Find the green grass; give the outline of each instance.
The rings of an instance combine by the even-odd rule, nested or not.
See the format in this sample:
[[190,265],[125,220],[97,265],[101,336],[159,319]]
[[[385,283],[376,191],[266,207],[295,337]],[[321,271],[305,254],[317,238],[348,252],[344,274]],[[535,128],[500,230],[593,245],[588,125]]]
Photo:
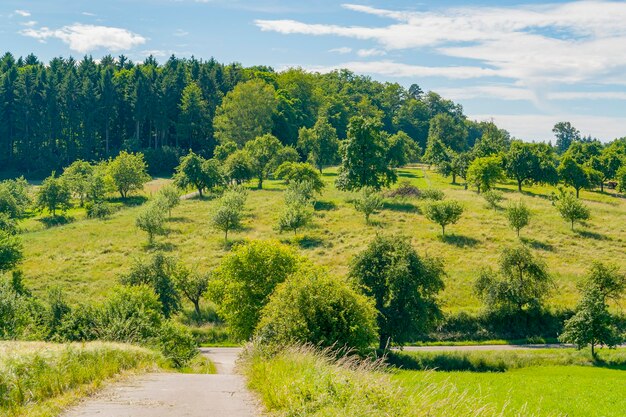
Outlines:
[[[444,258],[446,273],[446,288],[442,295],[445,311],[477,311],[481,306],[471,290],[478,270],[485,266],[495,266],[502,247],[517,242],[515,232],[509,229],[502,211],[487,208],[482,197],[460,185],[450,185],[448,179],[424,168],[419,167],[399,170],[400,179],[407,179],[421,188],[433,187],[444,190],[447,199],[458,199],[467,209],[458,224],[449,226],[447,239],[441,240],[439,226],[428,221],[420,212],[423,201],[387,201],[386,209],[373,216],[373,226],[366,225],[363,216],[356,212],[349,201],[354,195],[334,189],[335,170],[325,170],[324,177],[327,186],[319,202],[312,226],[302,231],[296,239],[291,233],[279,234],[275,228],[283,204],[283,184],[275,181],[264,182],[264,190],[251,190],[247,204],[248,211],[243,230],[229,234],[233,243],[247,239],[278,239],[292,245],[317,264],[326,266],[336,274],[347,274],[351,258],[366,246],[375,234],[383,231],[408,235],[419,252]],[[27,284],[40,294],[52,285],[62,285],[72,302],[104,297],[117,281],[120,274],[128,270],[130,261],[155,249],[146,248],[146,236],[135,228],[135,219],[140,209],[131,207],[115,214],[108,220],[87,220],[74,213],[75,222],[51,228],[36,227],[24,234],[25,260],[23,264]],[[577,298],[576,284],[582,278],[591,260],[618,262],[622,268],[626,267],[626,221],[626,200],[611,194],[583,191],[580,196],[591,209],[592,218],[585,226],[578,225],[573,233],[569,228],[569,224],[561,219],[547,197],[554,188],[541,186],[527,187],[522,195],[516,191],[516,185],[512,183],[498,185],[508,201],[524,200],[534,214],[530,226],[522,230],[522,237],[547,263],[557,285],[550,302],[558,306],[572,306]],[[210,227],[209,214],[216,201],[209,199],[184,201],[174,210],[168,237],[158,237],[156,247],[178,256],[189,264],[203,271],[213,269],[228,252],[223,246],[223,235]],[[155,187],[167,182],[161,179]]]
[[453,384],[439,381],[430,383],[423,379],[424,384],[417,389],[404,385],[402,380],[383,371],[379,363],[363,362],[345,357],[337,362],[324,354],[305,348],[292,348],[272,356],[265,356],[256,349],[249,350],[245,355],[241,367],[247,379],[249,388],[258,395],[270,416],[303,417],[428,416],[434,417],[477,416],[501,416],[496,407],[484,405],[480,400],[459,391]]
[[[626,408],[626,396],[623,391],[626,386],[626,372],[619,370],[585,366],[540,366],[516,369],[501,373],[454,372],[450,373],[426,371],[402,371],[393,376],[392,380],[398,383],[408,391],[419,391],[434,384],[452,384],[458,392],[466,393],[468,401],[476,401],[488,407],[503,410],[503,416],[542,416],[593,417],[622,417]],[[445,396],[439,396],[440,400],[445,401]]]
[[537,366],[568,366],[575,365],[579,366],[602,367],[615,369],[626,370],[626,349],[601,349],[595,361],[591,356],[588,350],[576,350],[572,348],[544,349],[531,349],[482,351],[434,351],[392,352],[389,357],[389,362],[400,368],[415,370],[459,371],[488,372],[503,372],[514,369]]
[[92,392],[106,380],[127,371],[145,371],[159,368],[157,364],[163,360],[157,353],[146,349],[126,345],[107,343],[94,343],[65,345],[45,343],[11,342],[0,342],[0,415],[7,416],[49,417],[58,415],[63,409],[81,397]]

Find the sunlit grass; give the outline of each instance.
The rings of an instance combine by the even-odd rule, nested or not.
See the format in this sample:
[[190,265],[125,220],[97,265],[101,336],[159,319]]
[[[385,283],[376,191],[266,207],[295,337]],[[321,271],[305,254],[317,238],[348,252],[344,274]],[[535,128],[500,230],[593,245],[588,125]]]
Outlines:
[[[388,201],[387,208],[372,217],[372,226],[366,225],[363,216],[348,202],[354,195],[336,189],[333,185],[336,169],[325,170],[324,177],[327,186],[319,200],[312,225],[294,238],[292,233],[279,234],[275,227],[283,204],[283,184],[275,181],[264,182],[264,190],[255,190],[251,183],[243,229],[230,234],[231,244],[247,239],[277,238],[296,247],[303,255],[339,274],[347,274],[351,258],[366,246],[377,232],[400,233],[409,236],[420,253],[443,258],[447,275],[442,300],[446,311],[478,310],[479,304],[471,289],[479,268],[495,265],[502,248],[518,241],[514,231],[509,228],[502,211],[489,209],[481,196],[423,167],[399,170],[400,179],[409,181],[421,188],[433,187],[444,190],[446,198],[459,200],[466,210],[458,224],[447,227],[448,239],[441,240],[439,226],[428,221],[420,212],[424,201],[414,200],[398,202]],[[72,223],[47,229],[40,228],[24,235],[25,255],[24,269],[28,285],[41,293],[52,285],[61,285],[73,301],[82,301],[105,296],[132,260],[154,250],[146,247],[146,236],[135,228],[135,217],[141,208],[127,208],[106,220],[81,220],[78,214]],[[505,194],[504,208],[511,201],[522,199],[533,213],[530,226],[522,230],[521,237],[537,254],[545,259],[557,285],[551,297],[552,305],[572,306],[577,297],[576,286],[592,260],[610,261],[626,268],[626,200],[611,194],[583,191],[580,196],[591,209],[592,217],[584,226],[578,224],[572,233],[568,223],[562,220],[547,197],[555,188],[546,186],[526,187],[524,193],[518,193],[514,183],[497,185]],[[223,234],[210,228],[209,214],[216,202],[210,198],[183,201],[173,212],[169,236],[157,238],[156,248],[178,256],[187,263],[203,271],[213,269],[229,251],[223,246]]]

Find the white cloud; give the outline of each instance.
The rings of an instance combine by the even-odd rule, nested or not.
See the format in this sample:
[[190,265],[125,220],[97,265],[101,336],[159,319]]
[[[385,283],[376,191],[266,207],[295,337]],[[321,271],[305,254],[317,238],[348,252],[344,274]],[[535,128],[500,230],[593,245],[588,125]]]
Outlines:
[[180,37],[184,37],[190,34],[189,33],[189,32],[182,29],[177,29],[173,34],[173,36]]
[[432,77],[436,76],[457,79],[465,79],[483,77],[487,77],[495,75],[494,71],[486,68],[457,66],[458,67],[433,67],[405,64],[387,60],[383,61],[372,61],[366,62],[358,61],[346,62],[335,65],[327,66],[311,66],[306,69],[322,73],[340,69],[348,69],[355,72],[362,73],[383,75],[393,77],[405,78],[426,77]]
[[21,24],[22,26],[31,27],[35,26],[37,23],[37,21],[31,20],[30,21],[22,22]]
[[134,47],[143,44],[148,40],[145,37],[122,28],[81,24],[77,23],[56,29],[52,29],[45,27],[37,29],[25,29],[19,32],[23,35],[34,38],[43,42],[50,38],[55,38],[60,40],[69,45],[70,49],[77,52],[84,53],[101,48],[110,50],[114,52],[132,49]]
[[98,16],[94,13],[88,12],[82,12],[81,14],[85,16],[92,17]]
[[357,51],[357,55],[361,57],[365,57],[380,56],[386,55],[386,53],[384,50],[373,48],[369,49],[360,49]]
[[559,92],[549,93],[547,96],[548,99],[553,100],[577,100],[581,99],[586,100],[626,100],[626,92],[614,91],[616,92]]
[[141,51],[141,55],[146,56],[144,57],[152,56],[156,58],[159,57],[163,57],[168,56],[168,52],[163,50],[143,50],[145,51]]
[[477,115],[469,115],[468,117],[475,120],[493,120],[497,125],[509,131],[514,137],[523,138],[524,140],[547,141],[554,141],[553,135],[551,134],[553,126],[558,122],[563,121],[570,121],[584,135],[590,135],[598,138],[604,141],[608,141],[624,135],[624,126],[626,126],[626,117],[611,117],[568,114],[542,115],[544,114],[519,114],[515,115],[507,114],[481,114]]
[[27,17],[31,16],[31,13],[29,11],[23,10],[18,9],[13,12],[18,15],[23,17]]
[[348,47],[337,47],[339,48],[334,48],[329,50],[329,52],[341,54],[347,54],[351,52],[352,52],[352,48]]
[[459,88],[441,88],[437,89],[438,93],[447,98],[455,100],[494,98],[504,100],[514,100],[535,101],[537,98],[533,91],[526,88],[513,87],[505,85],[482,85],[480,86],[471,86]]
[[307,23],[294,20],[257,20],[256,24],[262,31],[272,31],[284,34],[329,35],[372,41],[387,51],[395,50],[424,49],[447,57],[475,60],[479,66],[493,69],[495,76],[515,80],[531,88],[552,83],[602,82],[622,75],[626,68],[626,2],[608,1],[577,1],[568,3],[531,5],[511,7],[465,7],[441,9],[425,12],[385,10],[361,5],[347,4],[342,7],[356,12],[365,13],[393,20],[385,26],[353,26]]

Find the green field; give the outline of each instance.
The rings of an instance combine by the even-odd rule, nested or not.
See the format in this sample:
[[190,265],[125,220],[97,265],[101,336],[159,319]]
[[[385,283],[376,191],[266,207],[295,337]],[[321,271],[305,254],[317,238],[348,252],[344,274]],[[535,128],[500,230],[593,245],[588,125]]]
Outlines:
[[[440,228],[426,219],[420,212],[421,200],[399,201],[387,200],[383,212],[373,216],[373,225],[367,226],[350,202],[354,194],[338,191],[334,186],[335,170],[328,170],[324,175],[327,186],[319,200],[312,225],[294,238],[293,234],[279,234],[276,230],[277,218],[284,205],[281,181],[266,181],[263,190],[255,190],[251,183],[244,229],[231,234],[233,241],[248,239],[279,239],[298,247],[301,253],[316,263],[327,266],[334,274],[346,274],[351,257],[365,247],[376,233],[401,233],[411,238],[419,253],[442,257],[447,274],[442,300],[447,311],[479,309],[479,303],[471,290],[478,269],[496,264],[501,248],[517,241],[514,231],[509,229],[502,210],[489,209],[480,195],[459,185],[451,185],[449,180],[422,166],[399,170],[400,180],[407,180],[421,188],[441,188],[449,199],[457,199],[465,206],[465,212],[459,223],[448,227],[446,240],[439,238]],[[27,284],[40,294],[53,285],[61,285],[71,301],[102,298],[117,283],[119,275],[127,270],[130,262],[153,250],[145,247],[146,235],[135,228],[135,218],[141,207],[125,208],[107,220],[89,220],[76,208],[74,214],[75,222],[45,229],[37,218],[27,219],[23,226],[27,231],[23,236],[25,251],[24,270]],[[614,194],[582,191],[581,197],[591,209],[592,217],[584,226],[579,225],[571,232],[568,223],[561,219],[548,198],[554,187],[528,186],[521,195],[513,183],[498,185],[508,201],[524,200],[534,213],[530,226],[522,230],[522,239],[546,260],[557,285],[549,302],[561,306],[572,306],[576,296],[576,285],[593,259],[616,263],[622,268],[626,265],[626,200]],[[184,201],[175,209],[169,225],[169,236],[158,238],[157,247],[179,257],[187,263],[205,271],[215,267],[226,253],[222,234],[211,228],[209,218],[214,201],[209,199]],[[168,181],[159,180],[150,184],[150,193]]]
[[392,378],[410,390],[422,390],[427,384],[438,383],[448,383],[453,385],[458,391],[467,395],[471,401],[476,401],[503,411],[505,416],[535,416],[602,417],[622,417],[626,408],[626,372],[621,370],[583,366],[539,366],[510,370],[506,372],[489,372],[485,373],[461,372],[401,371]]

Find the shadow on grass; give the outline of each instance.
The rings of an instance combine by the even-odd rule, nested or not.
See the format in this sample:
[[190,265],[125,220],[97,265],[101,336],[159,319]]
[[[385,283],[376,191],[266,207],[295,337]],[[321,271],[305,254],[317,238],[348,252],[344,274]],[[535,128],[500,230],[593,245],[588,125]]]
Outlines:
[[65,225],[73,222],[75,219],[74,217],[65,215],[59,215],[55,216],[49,216],[36,219],[41,223],[47,228]]
[[190,219],[186,217],[178,216],[173,216],[166,219],[170,222],[175,223],[191,223],[194,222]]
[[302,249],[311,249],[323,246],[325,241],[321,238],[316,236],[312,236],[304,235],[305,236],[296,237],[292,240],[294,244],[298,245]]
[[238,245],[245,243],[247,240],[244,238],[233,238],[229,237],[227,241],[222,240],[220,244],[220,246],[223,250],[228,251],[232,250],[232,248]]
[[575,230],[574,232],[581,237],[589,239],[600,240],[610,240],[610,238],[605,235],[599,233],[586,230]]
[[331,201],[316,201],[314,205],[314,210],[317,211],[329,211],[336,210],[337,208],[337,204]]
[[383,205],[383,209],[392,211],[410,213],[420,213],[419,207],[412,203],[404,201],[384,201]]
[[145,248],[152,251],[156,251],[173,252],[177,247],[177,246],[169,242],[154,242],[151,244],[148,243],[144,244],[144,248]]
[[473,247],[479,244],[480,240],[468,236],[460,235],[446,235],[440,237],[443,242],[456,246],[460,248],[469,247]]
[[114,198],[107,200],[111,203],[119,203],[126,207],[130,207],[139,206],[143,204],[148,201],[148,197],[143,195],[136,195],[134,196],[129,196],[124,199],[120,197]]
[[521,237],[520,240],[525,244],[533,248],[533,249],[553,252],[555,251],[555,247],[551,244],[534,239],[533,238]]
[[462,355],[456,355],[449,352],[445,353],[438,353],[416,356],[393,352],[388,352],[386,361],[389,365],[406,370],[431,370],[448,372],[459,371],[482,372],[504,372],[508,369],[505,363],[501,362],[496,362],[490,363],[481,359],[475,359],[471,360],[467,357]]

